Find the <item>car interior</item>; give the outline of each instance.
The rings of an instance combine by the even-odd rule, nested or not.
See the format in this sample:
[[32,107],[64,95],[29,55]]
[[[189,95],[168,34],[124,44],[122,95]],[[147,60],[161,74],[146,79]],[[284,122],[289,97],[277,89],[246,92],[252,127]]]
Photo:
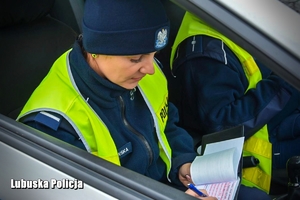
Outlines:
[[[0,108],[0,152],[1,157],[0,188],[0,199],[28,199],[47,194],[45,199],[51,199],[62,196],[74,199],[100,199],[195,199],[182,192],[119,166],[114,165],[104,160],[97,158],[83,151],[15,121],[22,108],[31,94],[47,73],[55,60],[63,53],[72,47],[74,41],[81,32],[81,21],[83,13],[84,0],[26,0],[5,0],[0,2],[0,64],[0,95],[1,99]],[[239,12],[251,4],[264,4],[258,0],[253,0],[245,5],[230,1],[237,4],[235,11],[227,1],[216,1],[182,0],[162,0],[171,23],[171,28],[168,45],[165,49],[155,54],[163,65],[163,69],[169,82],[169,90],[176,90],[176,83],[169,69],[169,59],[172,43],[175,37],[185,10],[195,13],[239,44],[243,45],[250,52],[262,61],[271,66],[273,70],[298,89],[300,89],[300,75],[299,71],[300,57],[299,43],[292,41],[300,35],[299,27],[287,24],[283,27],[274,27],[263,29],[254,25],[258,22],[242,18],[248,14]],[[85,190],[29,190],[11,190],[11,179],[62,179],[62,176],[85,181]],[[273,173],[270,196],[274,197],[285,195],[288,191],[286,170]],[[299,24],[300,17],[282,4],[278,2],[273,4],[273,9],[285,10],[281,18],[289,19],[292,23]],[[279,40],[277,29],[289,29],[287,35]],[[202,138],[195,138],[195,143],[199,143]],[[176,96],[170,96],[171,100],[176,101]],[[271,25],[274,21],[268,21]]]

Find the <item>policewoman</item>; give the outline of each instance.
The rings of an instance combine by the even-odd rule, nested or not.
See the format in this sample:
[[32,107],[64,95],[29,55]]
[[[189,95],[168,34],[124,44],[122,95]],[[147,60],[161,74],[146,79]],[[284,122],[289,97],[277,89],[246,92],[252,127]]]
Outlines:
[[19,115],[18,120],[33,127],[87,151],[94,155],[142,174],[154,179],[174,186],[186,188],[187,184],[191,182],[190,177],[185,175],[190,174],[190,165],[196,155],[193,149],[193,141],[186,131],[174,125],[179,120],[176,108],[168,102],[168,93],[166,79],[154,57],[155,53],[165,47],[168,41],[169,29],[169,21],[159,0],[131,0],[127,1],[107,0],[86,0],[85,5],[82,25],[83,33],[75,42],[73,48],[66,52],[58,58],[45,78],[35,90]]
[[[284,168],[287,159],[300,153],[299,145],[300,141],[300,132],[297,124],[293,133],[287,133],[288,129],[279,134],[286,134],[280,139],[276,131],[281,124],[281,120],[289,123],[294,121],[299,124],[299,109],[299,93],[293,88],[252,57],[248,52],[214,29],[193,14],[186,12],[173,45],[170,60],[173,74],[181,84],[178,107],[180,118],[180,125],[192,135],[203,135],[230,128],[242,124],[244,125],[246,139],[243,152],[244,156],[255,156],[260,161],[257,167],[243,168],[243,185],[257,188],[269,194],[272,168]],[[292,119],[285,118],[292,113]],[[246,196],[240,199],[247,199]]]

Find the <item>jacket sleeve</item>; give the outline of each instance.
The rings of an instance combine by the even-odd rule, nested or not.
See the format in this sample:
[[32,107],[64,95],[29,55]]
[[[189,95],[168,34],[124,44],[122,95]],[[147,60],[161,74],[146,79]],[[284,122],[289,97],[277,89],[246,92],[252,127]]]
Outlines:
[[[291,100],[299,102],[299,93],[279,77],[273,74],[261,80],[256,87],[245,92],[248,86],[248,81],[245,76],[241,66],[237,60],[227,65],[213,59],[207,58],[198,58],[188,62],[186,77],[190,85],[186,85],[185,89],[192,93],[194,98],[190,107],[195,108],[199,115],[200,126],[204,126],[208,133],[217,131],[241,124],[245,125],[245,133],[247,138],[249,133],[254,134],[253,130],[258,130],[264,125],[268,123],[276,116],[289,106],[293,109],[298,106],[290,104]],[[295,96],[295,98],[290,97]]]
[[167,125],[165,129],[165,133],[167,137],[170,146],[172,150],[172,167],[170,175],[170,178],[172,182],[178,185],[182,185],[178,178],[178,171],[181,166],[182,165],[186,163],[191,163],[195,158],[197,154],[194,150],[194,145],[192,137],[188,134],[189,133],[175,124],[179,121],[177,109],[173,104],[169,102],[168,109],[168,120]]
[[31,114],[26,116],[21,119],[21,122],[31,127],[48,134],[49,135],[79,148],[86,150],[85,146],[84,145],[73,128],[71,126],[64,118],[57,114],[53,113],[50,114],[57,116],[56,117],[60,118],[60,123],[56,125],[48,121],[46,117],[43,118],[43,120],[38,120],[38,113],[33,113]]

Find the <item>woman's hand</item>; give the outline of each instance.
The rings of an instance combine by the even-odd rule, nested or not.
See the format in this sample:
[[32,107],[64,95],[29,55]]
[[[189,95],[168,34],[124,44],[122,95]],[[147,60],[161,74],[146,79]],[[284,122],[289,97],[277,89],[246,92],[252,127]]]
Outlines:
[[[193,183],[192,182],[190,174],[190,171],[191,163],[185,163],[187,164],[182,165],[179,170],[179,179],[187,188],[189,183]],[[199,190],[208,196],[206,197],[201,197],[196,193],[190,189],[187,189],[185,193],[195,197],[199,199],[208,200],[218,200],[216,197],[212,197],[207,194],[206,190]]]
[[207,192],[205,191],[207,190],[204,190],[200,189],[201,192],[207,195],[207,197],[201,197],[193,191],[191,189],[187,189],[185,193],[195,197],[199,199],[206,200],[219,200],[215,197],[208,196]]
[[179,177],[179,179],[182,183],[184,186],[185,184],[186,188],[189,183],[193,183],[192,182],[190,175],[190,171],[191,163],[188,163],[184,164],[180,167],[178,175]]

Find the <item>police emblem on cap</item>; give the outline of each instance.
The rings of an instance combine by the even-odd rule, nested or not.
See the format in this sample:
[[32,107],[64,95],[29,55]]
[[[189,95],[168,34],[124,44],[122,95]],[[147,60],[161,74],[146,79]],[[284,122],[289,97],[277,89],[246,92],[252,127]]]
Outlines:
[[163,29],[159,29],[156,33],[155,46],[156,49],[160,49],[164,47],[167,43],[168,37],[168,29],[166,28],[161,28]]

